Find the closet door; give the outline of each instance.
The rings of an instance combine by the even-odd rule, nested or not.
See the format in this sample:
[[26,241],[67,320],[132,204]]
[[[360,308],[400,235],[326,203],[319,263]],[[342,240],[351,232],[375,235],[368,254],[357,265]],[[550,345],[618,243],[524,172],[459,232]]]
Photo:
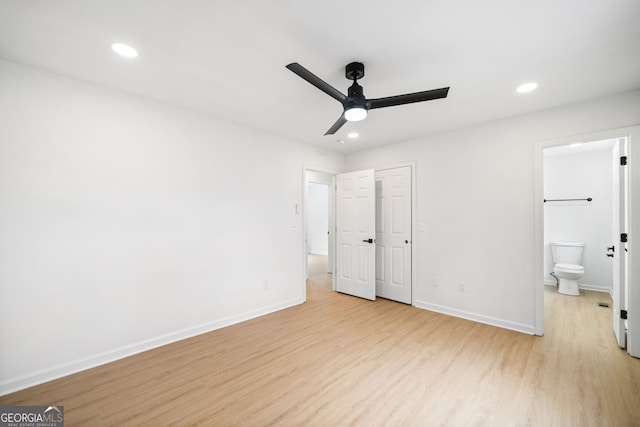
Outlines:
[[336,178],[336,225],[337,229],[336,238],[337,243],[336,254],[336,291],[372,300],[376,299],[375,272],[375,193],[374,169],[340,174]]
[[412,193],[411,184],[411,166],[376,171],[375,175],[376,187],[376,295],[385,298],[409,304],[412,303],[412,288],[411,266],[412,254],[411,213],[412,209],[411,202]]

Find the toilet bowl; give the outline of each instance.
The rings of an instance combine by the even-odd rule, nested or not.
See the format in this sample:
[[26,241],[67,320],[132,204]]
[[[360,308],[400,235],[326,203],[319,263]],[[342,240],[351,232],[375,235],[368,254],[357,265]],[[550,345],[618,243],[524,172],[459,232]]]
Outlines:
[[553,271],[559,281],[558,292],[563,294],[576,296],[580,295],[579,290],[579,285],[578,281],[584,274],[584,267],[581,265],[560,263],[555,265]]
[[551,245],[554,264],[553,273],[558,279],[558,292],[566,295],[579,296],[579,284],[578,280],[584,275],[584,268],[582,265],[582,259],[584,248],[584,244],[580,242],[553,242]]

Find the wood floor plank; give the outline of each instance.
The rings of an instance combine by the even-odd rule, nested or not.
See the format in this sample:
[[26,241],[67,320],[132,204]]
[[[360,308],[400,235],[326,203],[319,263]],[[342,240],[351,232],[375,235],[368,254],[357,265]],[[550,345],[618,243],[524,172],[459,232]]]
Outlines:
[[447,316],[382,299],[372,302],[332,292],[329,276],[320,270],[309,276],[307,303],[143,353],[0,398],[0,405],[56,404],[65,405],[66,426],[190,425],[287,426],[397,425],[494,426],[640,426],[640,360],[632,358],[616,346],[611,326],[611,309],[598,307],[597,300],[611,301],[606,294],[584,291],[580,297],[561,296],[554,288],[545,288],[546,336],[536,337]]

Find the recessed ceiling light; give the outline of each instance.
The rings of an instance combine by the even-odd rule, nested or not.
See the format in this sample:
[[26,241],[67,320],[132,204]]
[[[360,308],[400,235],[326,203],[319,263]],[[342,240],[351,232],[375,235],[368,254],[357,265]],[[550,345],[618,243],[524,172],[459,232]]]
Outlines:
[[116,53],[124,57],[130,58],[134,58],[138,56],[138,53],[136,49],[126,44],[120,43],[112,43],[111,46],[112,50]]
[[519,93],[525,93],[530,92],[536,89],[538,85],[534,82],[530,82],[521,85],[515,90]]
[[359,134],[356,132],[352,132],[347,135],[349,139],[354,139],[359,137]]
[[582,143],[573,143],[568,146],[572,147],[579,147],[583,145]]

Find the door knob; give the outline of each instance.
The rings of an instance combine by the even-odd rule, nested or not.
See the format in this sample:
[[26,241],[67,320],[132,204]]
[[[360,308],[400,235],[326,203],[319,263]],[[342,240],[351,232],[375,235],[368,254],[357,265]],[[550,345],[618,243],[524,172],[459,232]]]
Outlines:
[[373,243],[373,239],[369,238],[371,239],[367,239],[363,240],[363,242],[368,243]]

